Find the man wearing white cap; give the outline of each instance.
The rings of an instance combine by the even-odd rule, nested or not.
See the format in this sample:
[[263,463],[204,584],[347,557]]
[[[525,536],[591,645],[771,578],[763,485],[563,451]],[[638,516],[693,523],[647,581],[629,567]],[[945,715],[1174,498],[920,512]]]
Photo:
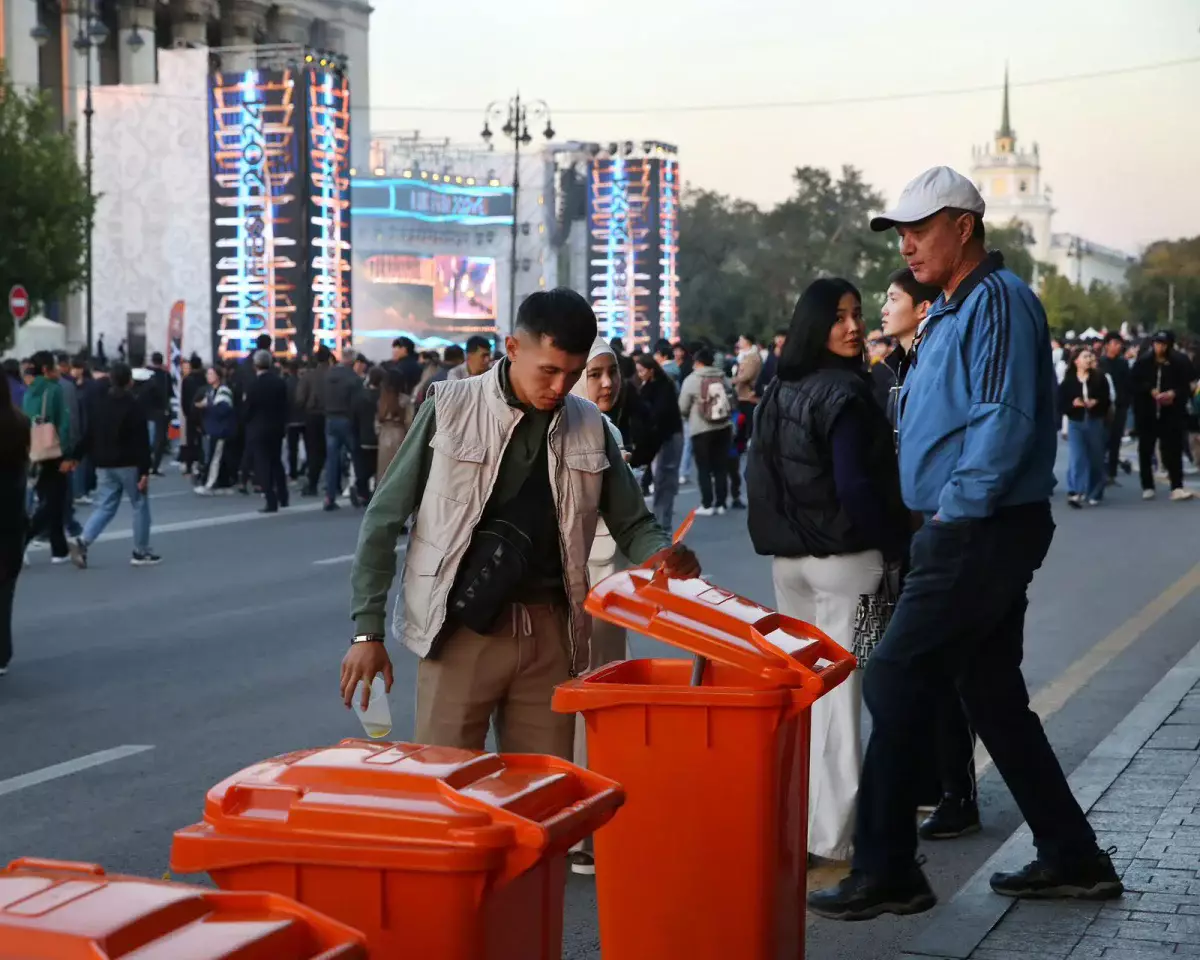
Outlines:
[[1020,871],[992,876],[994,892],[1015,897],[1106,899],[1122,895],[1122,884],[1072,794],[1030,702],[1020,667],[1028,586],[1048,551],[1054,528],[1049,503],[1055,484],[1055,380],[1045,313],[1033,291],[984,248],[983,199],[970,181],[946,166],[925,171],[905,188],[895,209],[872,220],[872,230],[897,229],[903,255],[917,280],[942,289],[919,332],[899,404],[899,460],[904,501],[926,521],[911,542],[911,568],[886,635],[874,651],[864,674],[864,698],[874,720],[859,790],[853,871],[839,886],[809,894],[810,910],[831,919],[864,920],[886,913],[909,914],[928,910],[937,902],[916,859],[916,779],[910,775],[933,740],[928,705],[950,682],[956,684],[969,716],[1030,826],[1039,857]]

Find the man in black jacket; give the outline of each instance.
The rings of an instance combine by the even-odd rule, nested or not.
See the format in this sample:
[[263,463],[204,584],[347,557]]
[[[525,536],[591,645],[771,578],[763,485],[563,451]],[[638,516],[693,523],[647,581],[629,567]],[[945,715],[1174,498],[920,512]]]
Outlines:
[[128,496],[133,512],[134,547],[131,562],[135,566],[152,566],[162,561],[150,548],[151,513],[147,492],[151,461],[150,437],[144,409],[131,392],[132,372],[128,364],[117,362],[112,365],[109,377],[109,389],[97,395],[79,445],[80,453],[91,457],[99,475],[100,497],[81,535],[70,543],[71,558],[79,568],[87,568],[88,550],[115,516],[123,495]]
[[[343,458],[353,456],[355,445],[351,421],[357,395],[364,387],[361,379],[353,369],[358,355],[351,348],[343,352],[342,363],[329,369],[324,385],[326,441],[325,511],[337,510],[337,500],[341,487]],[[357,506],[359,502],[358,491],[351,487],[350,496],[352,505]]]
[[154,407],[147,411],[150,418],[152,451],[151,474],[157,476],[161,476],[161,462],[169,444],[169,426],[173,412],[174,387],[170,373],[165,367],[163,353],[156,352],[151,355],[150,371],[155,387],[154,396]]
[[403,392],[411,394],[415,391],[420,381],[423,371],[421,362],[416,353],[416,348],[414,343],[409,337],[403,336],[395,339],[392,344],[392,360],[383,362],[382,367],[387,371],[398,370],[404,378]]
[[1170,499],[1174,501],[1191,500],[1195,495],[1182,484],[1182,450],[1187,405],[1190,398],[1189,367],[1172,351],[1172,337],[1166,332],[1161,331],[1153,336],[1152,351],[1137,359],[1132,371],[1132,399],[1139,444],[1139,466],[1144,499],[1154,499],[1155,492],[1152,462],[1156,441],[1159,447],[1161,466],[1167,472],[1171,489]]
[[1130,462],[1120,458],[1120,448],[1127,423],[1132,393],[1132,371],[1125,357],[1125,344],[1120,332],[1112,331],[1106,335],[1103,346],[1103,353],[1099,361],[1100,369],[1111,381],[1113,393],[1112,411],[1108,425],[1106,460],[1108,482],[1116,484],[1118,466],[1130,473],[1132,468]]
[[262,487],[266,502],[260,513],[273,513],[289,505],[287,480],[282,461],[282,447],[288,421],[288,396],[286,382],[272,369],[273,360],[269,350],[258,350],[252,357],[257,378],[247,388],[245,402],[245,417],[246,441],[258,484]]

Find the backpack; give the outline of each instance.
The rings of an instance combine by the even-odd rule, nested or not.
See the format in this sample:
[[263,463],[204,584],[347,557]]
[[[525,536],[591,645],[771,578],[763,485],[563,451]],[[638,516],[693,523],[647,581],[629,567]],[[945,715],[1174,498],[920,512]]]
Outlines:
[[716,376],[710,376],[701,378],[699,396],[701,417],[709,423],[723,423],[729,419],[731,412],[731,406],[723,378]]

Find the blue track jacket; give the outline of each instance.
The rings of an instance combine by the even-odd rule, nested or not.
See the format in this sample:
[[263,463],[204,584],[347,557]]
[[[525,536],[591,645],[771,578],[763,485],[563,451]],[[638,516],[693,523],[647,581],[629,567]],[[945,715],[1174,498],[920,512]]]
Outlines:
[[915,359],[905,381],[900,399],[899,458],[903,499],[909,508],[948,522],[987,518],[999,508],[1049,500],[1055,487],[1054,466],[1056,455],[1055,395],[1056,385],[1045,313],[1033,290],[1003,265],[1002,255],[995,251],[961,283],[949,300],[942,296],[933,304],[915,350]]

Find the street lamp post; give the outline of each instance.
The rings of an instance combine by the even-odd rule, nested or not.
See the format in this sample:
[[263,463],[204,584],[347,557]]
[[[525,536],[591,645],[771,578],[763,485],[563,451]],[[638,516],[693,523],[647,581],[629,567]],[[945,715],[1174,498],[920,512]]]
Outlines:
[[531,119],[536,122],[544,118],[546,123],[543,134],[546,140],[550,140],[556,135],[550,119],[550,108],[543,100],[523,101],[518,93],[506,103],[494,101],[485,108],[485,119],[481,137],[490,147],[494,135],[490,125],[492,121],[505,120],[500,131],[514,141],[514,164],[512,181],[513,193],[513,214],[511,232],[510,275],[510,333],[515,329],[517,306],[516,298],[517,256],[519,216],[520,173],[519,168],[521,145],[529,146],[533,139],[528,125]]
[[[78,17],[78,29],[72,47],[85,58],[85,104],[84,108],[85,144],[85,184],[90,202],[93,193],[93,98],[92,49],[101,47],[107,42],[110,32],[99,11],[99,0],[78,0],[73,4],[64,0],[29,0],[38,6],[39,20],[29,33],[40,48],[51,38],[51,32],[40,18],[41,9],[46,6],[59,16],[72,15]],[[86,348],[88,355],[92,353],[94,332],[93,293],[93,252],[94,208],[89,201],[87,217],[85,241],[86,273]],[[136,52],[144,46],[145,41],[136,27],[126,42]]]

